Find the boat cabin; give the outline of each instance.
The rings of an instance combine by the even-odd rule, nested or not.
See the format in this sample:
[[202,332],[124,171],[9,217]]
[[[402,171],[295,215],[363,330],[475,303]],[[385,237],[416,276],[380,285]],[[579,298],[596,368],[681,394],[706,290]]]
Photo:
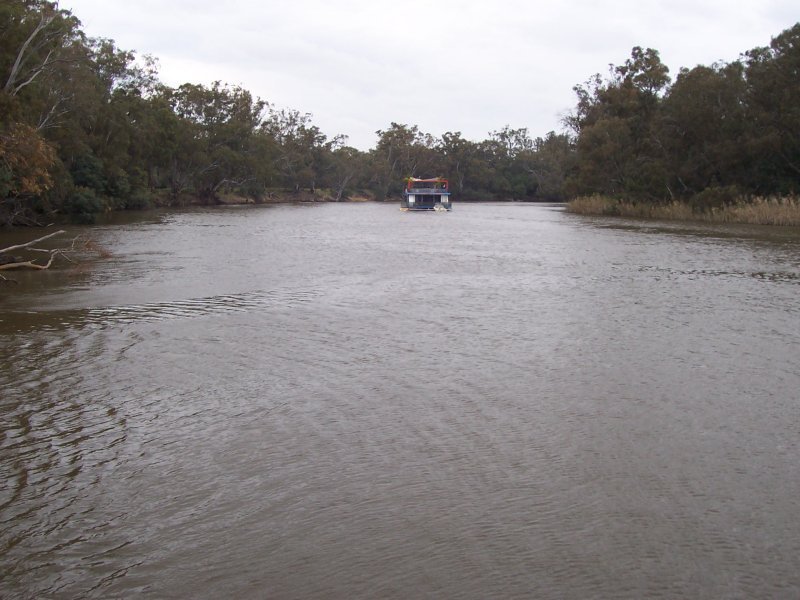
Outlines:
[[422,179],[408,177],[406,181],[406,186],[401,204],[401,210],[428,210],[447,211],[451,210],[451,206],[449,184],[448,180],[444,178]]

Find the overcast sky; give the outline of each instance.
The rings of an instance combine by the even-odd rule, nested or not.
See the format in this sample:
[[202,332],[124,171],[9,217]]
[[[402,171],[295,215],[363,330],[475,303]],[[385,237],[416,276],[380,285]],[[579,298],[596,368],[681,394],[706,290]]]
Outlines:
[[727,0],[481,0],[61,0],[60,7],[71,10],[81,21],[88,36],[113,38],[120,48],[159,58],[161,79],[173,87],[186,82],[208,84],[216,80],[240,85],[275,106],[313,113],[313,121],[326,135],[347,134],[351,145],[364,150],[375,146],[377,129],[386,129],[392,121],[412,125],[437,136],[447,131],[461,131],[464,137],[478,141],[506,125],[528,128],[534,137],[561,130],[561,118],[576,104],[572,86],[627,60],[634,45],[656,48],[673,76],[683,67],[736,60],[741,52],[768,44],[771,38],[800,20],[800,4],[795,0],[763,0],[744,3]]

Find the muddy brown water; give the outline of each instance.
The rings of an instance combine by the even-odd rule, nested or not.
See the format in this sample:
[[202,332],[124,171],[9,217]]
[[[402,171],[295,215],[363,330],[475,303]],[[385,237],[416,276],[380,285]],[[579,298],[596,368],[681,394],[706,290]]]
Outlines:
[[560,598],[798,598],[800,592],[800,233],[791,230],[596,219],[565,214],[560,206],[512,204],[459,205],[449,214],[404,214],[391,204],[246,207],[166,213],[94,228],[93,235],[114,257],[50,272],[23,274],[0,290],[0,596],[7,598]]

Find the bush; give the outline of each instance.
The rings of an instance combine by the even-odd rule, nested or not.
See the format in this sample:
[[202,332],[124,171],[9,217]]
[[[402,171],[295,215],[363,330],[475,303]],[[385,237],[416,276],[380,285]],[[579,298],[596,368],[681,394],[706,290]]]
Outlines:
[[102,200],[98,197],[93,189],[81,186],[77,186],[68,196],[64,205],[65,212],[70,215],[75,222],[83,224],[94,224],[97,214],[101,212],[104,208]]
[[132,188],[128,175],[123,169],[115,168],[107,175],[105,189],[105,193],[116,200],[115,205],[121,208],[125,207],[128,199],[131,194]]
[[104,191],[106,183],[106,178],[103,169],[103,165],[102,161],[92,154],[89,153],[78,156],[74,161],[71,168],[71,172],[73,183],[77,186],[91,189],[100,192]]
[[733,204],[740,200],[743,195],[740,189],[734,185],[729,186],[711,187],[705,189],[691,198],[690,205],[694,212],[701,213],[713,212],[713,211]]
[[127,210],[146,210],[152,208],[153,202],[152,196],[149,191],[142,189],[137,189],[132,192],[126,200],[124,208]]

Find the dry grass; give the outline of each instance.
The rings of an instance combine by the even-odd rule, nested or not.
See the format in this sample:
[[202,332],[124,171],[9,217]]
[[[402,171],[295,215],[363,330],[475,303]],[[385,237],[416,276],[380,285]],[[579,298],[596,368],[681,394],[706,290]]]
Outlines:
[[728,222],[785,226],[800,226],[800,198],[795,196],[780,198],[756,198],[750,202],[740,202],[719,210],[719,214],[714,213],[719,222]]
[[636,203],[614,199],[599,195],[594,195],[576,198],[567,204],[567,211],[577,214],[590,215],[603,215],[688,221],[701,221],[717,223],[732,223],[787,226],[800,226],[800,197],[792,196],[777,198],[768,198],[758,197],[747,201],[743,199],[735,203],[701,212],[694,209],[688,203],[676,202],[664,204]]

